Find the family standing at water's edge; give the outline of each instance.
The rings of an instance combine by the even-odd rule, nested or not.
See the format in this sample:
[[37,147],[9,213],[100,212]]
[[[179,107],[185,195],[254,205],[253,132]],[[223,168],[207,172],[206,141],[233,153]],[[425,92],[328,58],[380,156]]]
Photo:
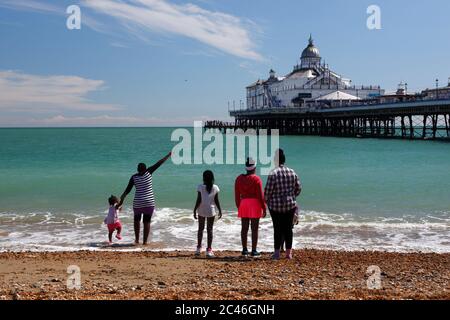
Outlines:
[[[266,217],[268,208],[272,219],[274,232],[274,250],[273,259],[278,260],[284,243],[286,247],[286,258],[292,260],[293,226],[298,219],[299,210],[296,199],[301,194],[301,184],[297,175],[293,170],[285,166],[286,158],[283,150],[277,149],[275,156],[276,167],[270,173],[265,188],[260,177],[256,173],[256,161],[250,157],[246,160],[245,167],[246,173],[240,175],[236,178],[234,190],[236,206],[241,223],[242,256],[260,257],[260,253],[257,250],[259,226],[260,219]],[[111,245],[114,231],[118,231],[116,236],[120,241],[122,227],[118,214],[128,194],[135,188],[135,196],[133,201],[135,244],[139,244],[141,219],[144,226],[143,245],[147,245],[150,232],[150,226],[152,217],[155,210],[155,199],[153,191],[152,175],[159,167],[171,157],[170,153],[149,168],[143,163],[138,164],[137,173],[131,176],[127,187],[119,199],[113,195],[109,199],[110,209],[105,221],[108,226],[108,238]],[[222,219],[222,211],[219,199],[220,188],[215,183],[214,173],[210,170],[206,170],[203,174],[203,183],[197,187],[197,197],[194,209],[194,217],[198,222],[196,257],[201,255],[203,235],[206,225],[207,235],[206,257],[215,257],[212,248],[214,224],[218,210],[218,219]],[[251,251],[249,252],[247,244],[249,228],[251,231]]]

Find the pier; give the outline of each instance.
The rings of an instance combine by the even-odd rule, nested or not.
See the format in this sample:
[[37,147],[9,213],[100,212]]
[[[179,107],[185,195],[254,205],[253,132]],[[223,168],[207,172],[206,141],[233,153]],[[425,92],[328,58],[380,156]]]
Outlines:
[[287,75],[279,77],[272,68],[267,79],[260,79],[246,87],[246,108],[237,109],[229,110],[229,114],[236,120],[229,123],[214,121],[206,122],[205,129],[234,130],[240,129],[244,130],[253,129],[257,131],[264,129],[277,129],[281,135],[306,135],[367,138],[438,139],[450,139],[450,77],[447,86],[439,87],[439,79],[435,80],[435,88],[413,93],[408,93],[408,84],[401,82],[395,93],[388,93],[378,85],[369,85],[355,86],[351,80],[330,69],[329,65],[324,63],[311,35],[307,45],[301,54],[300,60]]
[[393,138],[434,140],[439,139],[450,139],[450,96],[443,99],[426,100],[420,99],[410,99],[409,101],[390,103],[350,102],[345,103],[339,102],[339,106],[332,106],[328,104],[315,102],[305,107],[281,107],[254,109],[231,110],[229,115],[235,118],[234,122],[209,121],[205,123],[205,129],[234,130],[240,129],[244,130],[251,129],[278,129],[281,135],[302,135],[371,138]]

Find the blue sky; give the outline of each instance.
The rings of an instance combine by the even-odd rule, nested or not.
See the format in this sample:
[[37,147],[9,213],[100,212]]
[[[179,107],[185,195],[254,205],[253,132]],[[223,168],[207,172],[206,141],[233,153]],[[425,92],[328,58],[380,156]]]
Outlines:
[[[311,32],[323,57],[333,70],[353,80],[354,84],[379,84],[387,90],[394,90],[400,81],[406,81],[410,91],[433,87],[437,78],[445,85],[450,74],[449,62],[450,42],[450,2],[446,0],[421,1],[341,0],[332,1],[274,0],[193,0],[189,2],[170,0],[70,0],[66,1],[0,0],[0,126],[169,126],[190,125],[195,120],[210,119],[227,119],[227,101],[245,99],[245,86],[259,78],[266,78],[271,67],[280,75],[288,74],[296,64]],[[82,13],[82,30],[66,29],[66,8],[73,4],[79,5]],[[381,9],[382,30],[370,30],[366,27],[367,7],[376,3]]]

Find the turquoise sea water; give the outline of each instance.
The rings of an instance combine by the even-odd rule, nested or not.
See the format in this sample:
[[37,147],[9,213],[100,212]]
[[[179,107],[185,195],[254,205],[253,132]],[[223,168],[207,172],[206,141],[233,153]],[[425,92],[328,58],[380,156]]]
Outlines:
[[[295,229],[297,247],[316,247],[334,249],[366,249],[407,251],[414,250],[444,252],[450,252],[450,143],[443,142],[302,137],[280,137],[280,145],[286,152],[288,165],[298,172],[304,187],[300,200],[303,221]],[[107,197],[111,194],[120,195],[139,162],[153,164],[177,143],[170,140],[173,128],[66,128],[62,129],[0,129],[0,250],[54,250],[92,248],[100,248],[107,234],[102,222],[107,206]],[[239,249],[239,222],[236,218],[233,195],[234,178],[243,171],[242,165],[178,165],[168,162],[153,176],[158,208],[153,225],[153,249],[185,249],[195,247],[195,222],[190,215],[196,196],[196,187],[201,181],[202,170],[209,168],[213,170],[221,190],[221,201],[226,213],[224,219],[216,224],[215,242],[217,249]],[[125,243],[132,242],[131,194],[127,200],[122,217],[124,223]],[[262,221],[261,248],[270,251],[272,238],[270,218]]]

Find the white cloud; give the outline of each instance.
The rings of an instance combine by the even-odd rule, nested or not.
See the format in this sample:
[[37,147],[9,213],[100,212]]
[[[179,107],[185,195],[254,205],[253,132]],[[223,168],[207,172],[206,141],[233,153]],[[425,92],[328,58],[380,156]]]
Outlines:
[[19,10],[32,11],[42,12],[59,13],[59,11],[58,7],[48,4],[33,0],[1,0],[0,3],[0,7]]
[[83,0],[82,4],[97,12],[117,19],[128,31],[138,35],[144,36],[146,32],[153,32],[180,35],[193,39],[232,55],[253,60],[262,61],[263,57],[255,50],[255,44],[251,37],[251,23],[240,18],[226,13],[206,10],[194,4],[184,4],[180,5],[171,3],[165,0],[132,0],[128,1],[110,0]]
[[255,78],[259,78],[264,77],[255,67],[252,63],[247,62],[249,61],[244,61],[239,64],[239,67],[245,70],[255,77]]
[[112,42],[109,44],[113,47],[120,48],[129,48],[129,46],[127,46],[127,45],[120,42]]
[[[66,12],[66,7],[62,6],[58,6],[34,0],[0,0],[0,8],[4,8],[13,10],[43,13],[58,15],[66,17],[68,16]],[[90,16],[82,12],[82,24],[98,32],[108,33],[108,29],[101,23],[97,21]],[[60,25],[65,26],[65,22]]]
[[119,126],[128,125],[133,126],[154,124],[159,122],[159,119],[155,118],[128,117],[126,116],[121,117],[119,116],[113,116],[105,115],[89,117],[80,116],[76,117],[69,117],[62,115],[57,115],[57,116],[41,119],[31,119],[27,121],[32,125],[43,126],[96,126],[112,126],[121,125]]
[[[257,25],[247,19],[240,18],[236,16],[222,12],[206,10],[194,4],[175,4],[165,0],[82,0],[80,4],[82,11],[82,24],[98,32],[104,33],[117,37],[118,35],[110,21],[100,21],[99,14],[117,20],[127,34],[131,34],[141,40],[149,42],[149,33],[168,34],[182,36],[196,40],[213,48],[232,55],[251,60],[261,61],[265,59],[257,52],[253,36],[261,31]],[[67,16],[65,7],[60,4],[56,5],[34,0],[0,0],[0,7],[16,10]],[[91,9],[91,12],[86,12],[86,8]]]
[[[21,117],[0,118],[0,126],[7,127],[103,127],[107,126],[116,127],[122,127],[161,126],[192,126],[195,121],[203,121],[210,120],[210,118],[202,116],[182,117],[173,117],[169,119],[164,119],[156,117],[115,116],[105,115],[88,117],[84,116],[66,116],[62,114],[45,118],[32,118],[24,119]],[[230,119],[223,119],[224,121],[228,121]]]
[[106,104],[101,104],[90,101],[86,96],[90,93],[104,89],[104,81],[100,80],[93,80],[75,76],[47,76],[33,75],[12,71],[0,71],[0,110],[8,111],[45,112],[59,110],[80,110],[93,111],[116,110],[117,106]]

